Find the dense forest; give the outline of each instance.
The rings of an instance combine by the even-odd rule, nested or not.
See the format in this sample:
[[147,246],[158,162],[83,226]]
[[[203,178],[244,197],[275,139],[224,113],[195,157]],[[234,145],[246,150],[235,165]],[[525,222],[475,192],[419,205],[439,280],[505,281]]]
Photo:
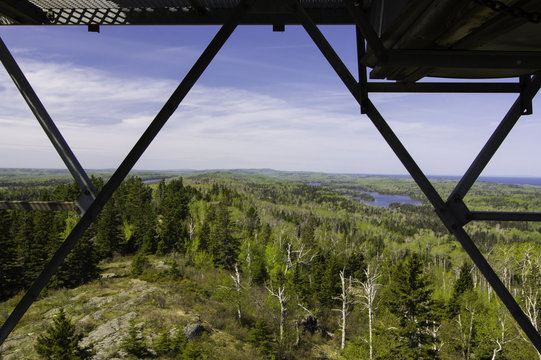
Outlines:
[[[138,176],[127,178],[74,249],[40,298],[44,301],[54,294],[84,286],[96,286],[103,294],[114,285],[104,269],[125,259],[132,265],[121,276],[167,289],[149,298],[151,307],[197,313],[198,322],[206,327],[206,335],[189,341],[174,330],[182,326],[161,318],[132,321],[121,342],[93,352],[97,359],[105,353],[134,358],[234,359],[532,359],[541,358],[454,238],[447,232],[410,179],[337,175],[238,171],[234,172],[199,172],[147,184]],[[0,210],[0,315],[3,322],[23,291],[28,287],[79,219],[76,213]],[[541,225],[537,223],[507,222],[475,222],[465,227],[535,325],[539,329],[541,304]],[[472,208],[479,210],[541,211],[541,187],[478,183],[466,199]],[[0,199],[75,200],[79,193],[77,186],[55,179],[49,183],[38,180],[0,189]],[[366,205],[351,196],[360,190],[405,195],[420,201],[422,205],[393,204],[387,208]],[[81,338],[97,328],[100,322],[77,326],[80,317],[68,299],[59,312],[73,317]],[[442,194],[449,194],[454,182],[441,179],[434,184]],[[91,178],[98,190],[104,185],[101,177]],[[16,349],[7,345],[2,350],[7,358]]]

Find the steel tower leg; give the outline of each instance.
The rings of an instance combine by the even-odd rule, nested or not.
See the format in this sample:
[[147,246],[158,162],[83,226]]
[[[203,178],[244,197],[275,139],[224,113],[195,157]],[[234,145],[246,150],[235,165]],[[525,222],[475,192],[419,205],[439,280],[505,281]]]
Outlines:
[[[382,116],[360,87],[366,85],[363,69],[360,74],[360,85],[355,79],[315,24],[297,2],[294,7],[304,28],[358,103],[361,107],[361,112],[367,115],[425,195],[446,227],[457,239],[510,312],[537,350],[541,353],[541,336],[487,261],[463,228],[469,210],[465,207],[452,206],[444,201],[427,178]],[[484,167],[490,158],[489,154],[495,152],[508,130],[496,130],[496,139],[487,145],[480,156],[484,159],[473,164],[476,170],[471,173],[475,174]],[[528,90],[521,93],[524,98],[519,97],[517,104],[528,104],[539,88],[539,80],[534,80],[529,85]],[[510,112],[515,114],[511,120],[504,119],[504,123],[513,122],[525,111],[521,106],[519,110],[513,108]],[[470,181],[478,175],[467,175],[466,179]],[[358,31],[362,33],[362,27]],[[363,53],[361,49],[358,53]]]
[[233,32],[237,26],[241,17],[247,9],[247,3],[241,2],[231,17],[221,28],[167,101],[118,168],[96,197],[80,220],[76,225],[41,273],[17,305],[0,329],[0,345],[2,344],[45,286],[85,231],[99,214],[106,203],[165,124],[174,112]]

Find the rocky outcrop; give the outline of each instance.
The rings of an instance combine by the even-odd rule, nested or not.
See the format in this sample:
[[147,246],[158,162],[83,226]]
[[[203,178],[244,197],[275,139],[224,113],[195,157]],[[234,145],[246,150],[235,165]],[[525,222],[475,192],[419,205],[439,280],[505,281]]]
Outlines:
[[127,333],[130,324],[130,320],[136,317],[136,312],[131,312],[116,318],[112,319],[101,325],[91,332],[81,342],[81,346],[88,346],[89,344],[93,344],[96,354],[94,360],[111,359],[110,350],[116,348],[120,344]]
[[188,323],[184,326],[184,330],[187,340],[191,340],[200,336],[204,333],[203,332],[207,331],[204,326],[198,323]]

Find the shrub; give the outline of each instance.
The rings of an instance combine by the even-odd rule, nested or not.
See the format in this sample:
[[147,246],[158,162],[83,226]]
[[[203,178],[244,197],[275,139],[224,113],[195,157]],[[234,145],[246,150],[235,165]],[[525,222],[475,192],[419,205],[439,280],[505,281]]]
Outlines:
[[146,342],[143,338],[138,335],[137,329],[134,323],[132,322],[129,329],[127,337],[122,341],[121,348],[129,355],[138,359],[143,358],[151,357],[152,355],[147,348]]
[[142,275],[144,271],[150,267],[150,264],[148,260],[145,255],[140,252],[138,252],[134,258],[131,265],[131,274],[134,276],[138,276]]
[[87,347],[80,347],[79,343],[83,336],[82,334],[76,334],[74,325],[71,322],[65,315],[63,309],[60,309],[59,314],[53,319],[53,323],[48,328],[45,335],[38,336],[35,346],[36,351],[40,357],[47,359],[64,360],[76,360],[89,359],[95,354],[91,345]]

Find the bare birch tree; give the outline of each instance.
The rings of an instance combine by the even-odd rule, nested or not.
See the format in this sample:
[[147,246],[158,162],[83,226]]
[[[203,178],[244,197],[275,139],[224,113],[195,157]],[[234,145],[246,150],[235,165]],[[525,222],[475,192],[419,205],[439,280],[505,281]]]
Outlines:
[[229,291],[233,291],[235,294],[234,299],[237,312],[238,321],[241,322],[242,320],[242,305],[241,307],[242,292],[244,288],[241,283],[240,273],[238,269],[238,264],[236,263],[234,268],[236,273],[230,275],[233,282],[233,286],[229,287],[219,286]]
[[266,286],[266,288],[272,296],[276,297],[279,303],[280,307],[280,325],[279,332],[280,340],[282,343],[284,336],[284,329],[285,325],[287,308],[287,304],[289,297],[285,295],[285,286],[280,286],[276,292],[271,285],[271,287]]
[[341,289],[341,293],[339,297],[334,297],[333,299],[341,301],[342,306],[341,309],[333,309],[331,310],[340,312],[341,316],[340,320],[341,338],[341,349],[344,349],[346,344],[346,336],[347,318],[349,314],[354,303],[353,289],[352,285],[352,281],[351,277],[346,278],[344,269],[340,271]]
[[365,271],[366,279],[364,282],[356,281],[360,288],[356,294],[364,308],[368,310],[369,339],[368,341],[369,347],[369,360],[373,360],[373,332],[374,314],[377,309],[375,299],[378,291],[381,285],[377,282],[381,275],[378,271],[378,267],[377,264],[372,267],[368,265]]

